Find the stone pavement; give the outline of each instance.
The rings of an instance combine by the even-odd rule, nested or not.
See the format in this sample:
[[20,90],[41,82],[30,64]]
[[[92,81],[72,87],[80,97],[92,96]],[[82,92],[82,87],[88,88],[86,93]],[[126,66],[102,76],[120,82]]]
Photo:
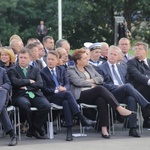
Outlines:
[[[145,128],[142,135],[141,133],[141,138],[137,138],[129,137],[128,135],[128,131],[123,130],[119,127],[117,127],[117,130],[115,127],[115,133],[114,137],[113,134],[110,139],[103,139],[101,136],[100,132],[97,132],[92,129],[88,130],[85,131],[87,135],[86,137],[78,137],[74,138],[74,140],[70,142],[65,141],[65,130],[63,127],[61,131],[58,131],[57,135],[54,136],[54,139],[50,140],[51,139],[41,140],[33,138],[29,138],[24,135],[22,135],[22,140],[18,142],[18,145],[13,147],[8,147],[7,144],[10,138],[6,136],[5,138],[0,138],[0,150],[149,150],[150,148],[150,130],[146,129]],[[78,126],[73,129],[74,134],[75,133],[79,132],[79,128]]]

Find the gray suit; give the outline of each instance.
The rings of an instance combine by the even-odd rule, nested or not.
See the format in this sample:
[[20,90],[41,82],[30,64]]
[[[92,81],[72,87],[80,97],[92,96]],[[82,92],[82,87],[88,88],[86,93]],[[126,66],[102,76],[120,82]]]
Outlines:
[[[86,81],[86,78],[84,74],[79,71],[75,65],[74,66],[70,66],[67,70],[69,79],[71,84],[71,90],[76,99],[79,99],[81,93],[81,89],[84,87],[92,87],[92,84]],[[103,80],[103,78],[100,74],[96,72],[94,68],[91,66],[89,65],[85,67],[85,69],[90,75],[92,80],[93,79],[97,85],[102,84]]]
[[135,57],[129,54],[126,55],[128,56],[124,56],[123,61],[122,59],[121,63],[125,63],[125,65],[128,61],[129,60]]

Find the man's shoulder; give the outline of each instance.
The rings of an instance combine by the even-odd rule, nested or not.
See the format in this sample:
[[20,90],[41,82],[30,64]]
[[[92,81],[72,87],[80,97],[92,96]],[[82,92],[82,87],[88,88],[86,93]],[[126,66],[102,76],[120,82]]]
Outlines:
[[104,63],[99,66],[99,69],[104,69],[109,66],[108,65],[107,61],[106,60]]
[[55,68],[61,72],[66,72],[66,68],[63,66],[55,66],[57,67]]

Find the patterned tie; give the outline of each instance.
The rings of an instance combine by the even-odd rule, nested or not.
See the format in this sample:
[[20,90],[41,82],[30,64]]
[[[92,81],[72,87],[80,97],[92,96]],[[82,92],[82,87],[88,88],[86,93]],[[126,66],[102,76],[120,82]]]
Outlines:
[[52,75],[56,86],[56,89],[59,85],[57,78],[54,72],[54,70],[51,70]]
[[[30,91],[29,93],[29,91],[25,92],[29,95],[29,97],[33,99],[35,96],[35,94],[34,93]],[[27,68],[23,68],[23,70],[22,68],[25,78],[27,73]]]
[[115,77],[119,84],[120,85],[124,84],[123,83],[120,78],[114,67],[116,66],[112,65],[112,69],[114,77]]

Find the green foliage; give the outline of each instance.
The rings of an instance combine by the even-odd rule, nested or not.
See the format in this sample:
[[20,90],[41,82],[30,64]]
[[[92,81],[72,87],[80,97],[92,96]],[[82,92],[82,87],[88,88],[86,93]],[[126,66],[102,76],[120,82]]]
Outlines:
[[[149,22],[147,21],[146,28],[141,28],[141,23],[144,17],[149,16],[150,4],[149,0],[128,0],[114,0],[116,1],[108,0],[62,0],[62,16],[63,34],[63,38],[67,39],[71,44],[73,49],[83,46],[83,43],[87,41],[91,42],[104,41],[108,42],[109,44],[113,44],[114,30],[114,16],[124,15],[128,23],[128,27],[134,28],[132,31],[133,35],[133,39],[143,40],[147,43],[150,39],[149,26]],[[14,34],[17,34],[22,37],[23,40],[26,44],[27,39],[31,37],[37,37],[36,29],[38,24],[40,20],[44,20],[47,27],[51,29],[48,34],[54,37],[56,41],[58,38],[58,0],[39,0],[41,1],[33,0],[1,0],[0,7],[0,37],[3,45],[8,45],[9,37]],[[141,11],[143,16],[138,21],[134,22],[131,17],[134,12]]]

